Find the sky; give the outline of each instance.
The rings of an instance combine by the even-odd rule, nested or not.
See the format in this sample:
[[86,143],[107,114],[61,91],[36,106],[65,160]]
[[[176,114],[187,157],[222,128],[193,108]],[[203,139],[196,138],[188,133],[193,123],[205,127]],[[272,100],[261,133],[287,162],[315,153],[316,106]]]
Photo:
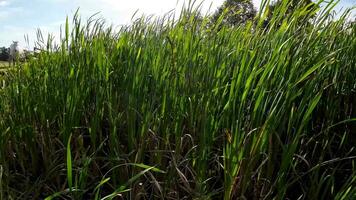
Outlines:
[[[117,26],[130,23],[133,14],[137,11],[136,17],[143,14],[157,16],[162,15],[176,8],[181,8],[184,3],[189,0],[0,0],[0,46],[9,46],[14,41],[19,41],[23,48],[33,48],[33,42],[36,38],[36,29],[40,28],[44,35],[51,33],[58,39],[59,35],[60,26],[64,24],[67,15],[71,17],[79,7],[82,18],[86,19],[95,13],[100,12],[98,16],[103,17],[110,24]],[[222,4],[224,0],[205,0],[203,4],[203,12],[209,12],[213,12]],[[336,10],[343,8],[351,7],[356,5],[356,0],[342,0]],[[25,42],[24,35],[28,35],[30,42],[29,47]],[[259,7],[261,0],[253,0],[255,7]]]

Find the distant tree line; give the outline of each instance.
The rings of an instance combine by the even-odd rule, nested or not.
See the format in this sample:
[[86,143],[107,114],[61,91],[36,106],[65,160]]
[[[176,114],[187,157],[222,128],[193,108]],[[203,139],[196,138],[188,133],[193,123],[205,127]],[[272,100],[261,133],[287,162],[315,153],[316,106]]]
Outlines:
[[9,58],[9,48],[5,47],[0,47],[0,61],[7,61]]
[[[249,21],[253,21],[256,17],[257,12],[251,0],[226,0],[217,10],[214,14],[212,18],[214,23],[215,22],[220,19],[222,23],[229,26],[233,26],[244,25]],[[314,8],[316,8],[316,4],[309,0],[291,0],[287,2],[289,6],[285,12],[285,16],[291,13],[295,10],[301,7],[307,7],[310,11]],[[268,26],[269,22],[272,18],[274,12],[280,12],[276,9],[282,4],[287,3],[282,0],[278,0],[269,5],[268,6],[268,12],[267,17],[265,20],[265,25],[263,26]],[[308,17],[311,18],[315,16],[313,15]]]
[[[8,61],[10,57],[10,48],[8,47],[0,47],[0,61]],[[35,51],[30,51],[25,49],[22,54],[21,54],[19,59],[21,60],[19,61],[23,61],[31,58],[32,57],[36,56],[36,55]]]

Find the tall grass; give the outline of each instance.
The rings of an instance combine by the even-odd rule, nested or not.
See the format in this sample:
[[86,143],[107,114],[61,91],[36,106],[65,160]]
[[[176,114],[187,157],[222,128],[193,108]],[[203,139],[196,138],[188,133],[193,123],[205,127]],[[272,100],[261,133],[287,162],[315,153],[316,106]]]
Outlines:
[[7,86],[0,91],[0,196],[7,199],[132,199],[354,199],[356,192],[355,150],[356,112],[356,40],[356,25],[347,23],[348,12],[337,19],[332,16],[329,9],[334,4],[330,3],[314,19],[307,18],[311,11],[301,7],[290,14],[285,14],[287,3],[276,9],[268,26],[264,26],[267,9],[261,9],[259,17],[243,26],[237,27],[228,27],[221,23],[211,24],[208,16],[200,18],[192,8],[183,11],[177,20],[172,14],[156,20],[142,18],[116,32],[102,20],[91,18],[84,23],[76,13],[71,28],[67,19],[60,45],[55,48],[50,38],[46,45],[46,49],[37,57],[20,66],[6,77]]

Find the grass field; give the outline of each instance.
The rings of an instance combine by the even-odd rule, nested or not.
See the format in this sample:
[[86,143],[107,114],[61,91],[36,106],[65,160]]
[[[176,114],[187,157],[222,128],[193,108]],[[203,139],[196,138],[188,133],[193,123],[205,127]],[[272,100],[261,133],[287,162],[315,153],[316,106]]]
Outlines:
[[117,32],[106,26],[102,20],[83,22],[76,16],[73,21],[73,27],[69,27],[68,18],[64,29],[62,42],[58,51],[51,51],[51,44],[47,45],[48,49],[8,74],[5,88],[0,91],[0,199],[133,199],[347,199],[356,199],[356,136],[356,66],[355,53],[356,23],[348,24],[346,13],[338,19],[333,19],[329,12],[331,2],[324,12],[311,21],[305,8],[299,8],[289,15],[285,15],[286,5],[277,8],[267,27],[263,17],[240,27],[229,27],[219,23],[209,24],[209,17],[200,18],[190,11],[184,11],[178,20],[168,17],[157,20],[141,19]]
[[2,87],[5,74],[7,72],[8,68],[8,63],[6,62],[0,61],[0,88]]
[[2,61],[0,61],[0,68],[3,68],[8,66],[8,62]]

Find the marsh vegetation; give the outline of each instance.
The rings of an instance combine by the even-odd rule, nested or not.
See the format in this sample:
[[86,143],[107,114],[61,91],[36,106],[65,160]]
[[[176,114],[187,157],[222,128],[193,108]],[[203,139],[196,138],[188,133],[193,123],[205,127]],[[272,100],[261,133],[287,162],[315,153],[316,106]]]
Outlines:
[[[101,19],[92,18],[85,22],[76,14],[70,27],[68,18],[63,30],[61,44],[55,49],[50,39],[46,47],[37,57],[19,65],[5,77],[6,87],[0,91],[0,199],[164,199],[355,199],[356,189],[356,152],[355,148],[356,114],[356,25],[347,21],[347,13],[336,19],[330,12],[333,3],[319,11],[298,7],[286,15],[287,4],[279,5],[266,26],[264,8],[259,12],[254,20],[240,26],[231,27],[223,24],[221,18],[211,25],[209,16],[197,17],[198,9],[184,9],[178,19],[170,15],[155,20],[142,18],[116,32]],[[309,19],[310,12],[317,13],[316,17]]]

